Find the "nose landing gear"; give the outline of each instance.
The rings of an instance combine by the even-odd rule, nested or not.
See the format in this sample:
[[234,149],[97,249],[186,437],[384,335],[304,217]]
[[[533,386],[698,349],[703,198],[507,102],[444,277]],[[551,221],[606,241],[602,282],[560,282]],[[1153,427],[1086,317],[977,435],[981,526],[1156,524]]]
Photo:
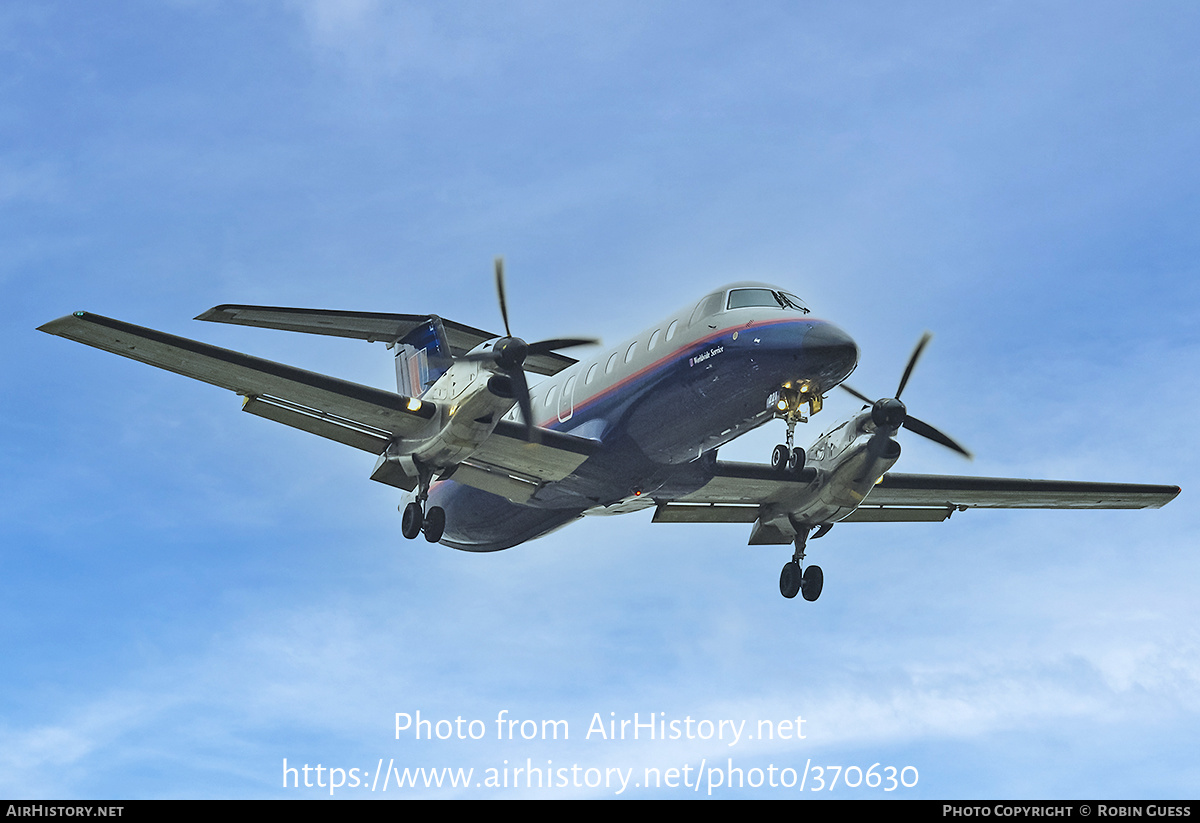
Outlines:
[[798,473],[805,467],[805,450],[794,445],[794,432],[797,422],[807,422],[808,418],[801,413],[804,405],[808,405],[811,415],[821,410],[823,400],[819,392],[815,391],[813,386],[806,381],[797,386],[784,385],[772,398],[776,417],[785,419],[787,425],[786,444],[777,445],[772,453],[771,467],[779,473]]

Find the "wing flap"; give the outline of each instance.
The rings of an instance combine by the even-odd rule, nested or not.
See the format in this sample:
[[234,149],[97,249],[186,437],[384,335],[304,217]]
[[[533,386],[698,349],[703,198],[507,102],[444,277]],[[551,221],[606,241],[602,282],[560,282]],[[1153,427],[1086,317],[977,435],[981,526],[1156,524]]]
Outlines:
[[756,505],[727,505],[676,503],[664,503],[657,506],[651,522],[660,523],[753,523],[758,517],[760,508]]
[[452,475],[455,481],[505,498],[517,504],[524,504],[533,496],[541,485],[541,481],[536,478],[516,475],[507,469],[483,463],[477,463],[469,460],[457,466]]
[[[657,507],[652,522],[659,523],[753,523],[759,518],[760,508],[755,505],[732,505],[665,503]],[[940,522],[949,518],[954,509],[949,507],[888,507],[862,506],[841,522]],[[783,542],[789,542],[792,537],[788,536]]]
[[681,496],[671,502],[699,504],[760,504],[773,502],[792,496],[812,483],[816,476],[816,469],[807,468],[797,474],[781,473],[766,465],[736,462],[717,461],[714,468],[715,475],[707,484],[693,492]]
[[391,440],[388,432],[370,427],[314,409],[310,409],[275,398],[260,395],[246,398],[243,404],[243,411],[378,455],[386,449]]
[[487,469],[500,469],[520,477],[534,478],[539,482],[551,482],[563,479],[576,470],[601,445],[596,441],[546,429],[538,429],[534,441],[525,440],[525,427],[504,419],[497,425],[493,432],[464,463]]
[[949,506],[935,507],[891,507],[863,505],[839,522],[844,523],[883,522],[942,522],[949,518],[955,509]]
[[[360,429],[362,434],[380,437],[407,437],[423,430],[436,411],[434,403],[411,400],[395,393],[335,378],[86,312],[78,312],[40,326],[40,330],[214,385],[258,401],[268,397],[281,403],[254,405],[249,411],[328,437],[334,425]],[[362,448],[370,438],[358,438],[351,445]],[[348,442],[336,436],[330,439]]]

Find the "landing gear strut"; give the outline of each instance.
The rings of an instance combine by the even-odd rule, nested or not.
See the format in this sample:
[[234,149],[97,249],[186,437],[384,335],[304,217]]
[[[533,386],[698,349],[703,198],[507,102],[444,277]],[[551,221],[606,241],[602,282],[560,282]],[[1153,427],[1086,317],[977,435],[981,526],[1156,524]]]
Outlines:
[[771,462],[772,468],[781,473],[797,473],[805,468],[805,451],[794,445],[794,433],[797,422],[806,422],[808,418],[801,414],[802,407],[807,404],[812,415],[818,412],[822,404],[821,394],[812,391],[812,387],[807,382],[798,387],[785,387],[780,390],[775,406],[776,417],[783,417],[787,426],[786,443],[777,445],[772,454]]
[[780,592],[785,598],[792,599],[800,592],[806,601],[816,601],[820,595],[823,587],[823,573],[820,566],[812,565],[802,571],[805,545],[808,537],[809,527],[802,527],[798,530],[795,540],[796,548],[791,561],[784,565],[780,578]]
[[402,534],[407,539],[414,539],[423,532],[427,542],[437,543],[443,535],[446,523],[445,511],[441,507],[433,506],[426,511],[425,506],[432,477],[432,471],[423,467],[418,467],[419,477],[419,490],[416,500],[404,506],[402,520]]

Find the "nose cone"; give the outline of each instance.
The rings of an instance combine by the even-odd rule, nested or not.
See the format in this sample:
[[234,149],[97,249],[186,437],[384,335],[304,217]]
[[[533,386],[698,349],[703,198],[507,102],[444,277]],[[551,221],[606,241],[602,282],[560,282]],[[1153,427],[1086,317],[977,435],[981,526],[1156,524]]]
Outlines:
[[806,360],[816,369],[816,377],[822,390],[826,390],[843,381],[854,369],[858,363],[859,350],[856,344],[850,336],[833,324],[822,322],[813,324],[805,336],[802,344]]

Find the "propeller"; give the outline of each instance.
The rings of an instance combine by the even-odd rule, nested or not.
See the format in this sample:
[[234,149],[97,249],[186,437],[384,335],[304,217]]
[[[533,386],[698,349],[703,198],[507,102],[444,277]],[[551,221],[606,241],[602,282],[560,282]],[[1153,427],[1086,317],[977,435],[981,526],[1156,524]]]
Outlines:
[[928,424],[908,414],[905,406],[900,400],[900,396],[905,388],[919,358],[933,334],[925,331],[909,359],[894,397],[881,399],[874,401],[847,385],[841,384],[842,388],[871,407],[872,420],[878,428],[892,434],[902,426],[912,432],[949,448],[970,459],[972,454],[947,435]]
[[512,394],[517,400],[526,429],[526,440],[532,440],[534,435],[534,421],[530,393],[523,365],[528,356],[545,354],[565,348],[586,345],[596,345],[599,341],[592,339],[552,339],[529,343],[512,334],[509,322],[504,277],[504,264],[502,256],[495,259],[495,277],[500,309],[504,324],[506,336],[497,341],[490,351],[479,352],[464,356],[459,360],[487,363],[502,375],[508,378]]

